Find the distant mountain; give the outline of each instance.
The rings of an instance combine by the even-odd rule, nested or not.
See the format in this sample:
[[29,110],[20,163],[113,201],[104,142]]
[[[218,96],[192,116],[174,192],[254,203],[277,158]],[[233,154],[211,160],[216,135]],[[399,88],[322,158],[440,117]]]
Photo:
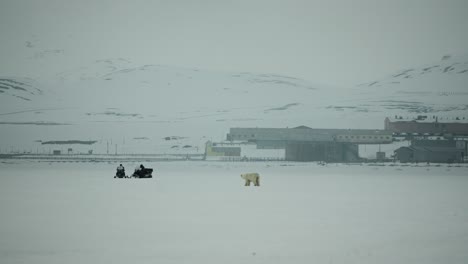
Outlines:
[[33,79],[13,77],[0,77],[0,96],[5,97],[12,97],[20,100],[31,101],[32,98],[38,95],[42,94],[42,92],[39,88],[35,87]]
[[[384,117],[397,115],[410,118],[420,114],[451,116],[468,116],[468,58],[461,56],[445,56],[441,61],[399,71],[384,78],[346,89],[324,86],[297,78],[274,74],[222,72],[162,65],[136,65],[124,58],[98,60],[80,68],[65,70],[53,76],[36,81],[24,78],[0,78],[0,126],[3,130],[0,146],[22,145],[45,148],[36,142],[44,141],[68,141],[73,140],[96,141],[92,146],[95,153],[111,150],[121,153],[144,152],[172,152],[203,151],[203,143],[209,140],[223,140],[230,127],[296,127],[302,125],[315,128],[383,128]],[[176,139],[169,142],[163,139],[170,137]]]
[[[6,132],[1,140],[0,144],[28,145],[44,141],[97,140],[93,148],[99,145],[107,150],[108,144],[121,146],[120,151],[153,152],[163,149],[174,151],[188,151],[192,145],[194,150],[202,151],[204,142],[208,140],[223,140],[230,127],[237,126],[285,126],[298,123],[307,123],[312,113],[300,109],[309,109],[308,103],[316,106],[315,101],[323,92],[321,86],[297,78],[273,74],[260,74],[245,72],[237,73],[212,71],[163,65],[133,65],[130,61],[121,58],[96,61],[87,66],[63,71],[50,78],[41,79],[41,96],[24,100],[17,98],[11,100],[0,94],[0,100],[6,104],[0,104],[0,125]],[[32,85],[24,83],[22,92],[31,91]],[[165,142],[167,137],[176,138],[175,142]],[[295,113],[302,113],[295,117]]]
[[426,113],[447,116],[467,115],[468,105],[468,56],[454,56],[446,55],[439,61],[417,67],[413,67],[395,72],[389,76],[384,78],[359,85],[351,90],[350,101],[354,111],[358,112],[367,111],[371,112],[375,111],[393,113],[397,113],[409,116]]
[[[411,84],[412,79],[420,80],[438,78],[456,78],[461,77],[455,75],[461,75],[463,79],[468,73],[468,56],[458,56],[444,55],[440,61],[418,67],[406,69],[399,71],[385,79],[373,81],[369,83],[362,84],[359,86],[373,86],[377,87],[394,86],[398,86],[407,84]],[[424,89],[431,90],[430,88],[436,88],[437,91],[442,87],[429,86],[425,86]],[[460,88],[458,87],[452,87],[448,89]],[[415,87],[419,89],[423,87]]]

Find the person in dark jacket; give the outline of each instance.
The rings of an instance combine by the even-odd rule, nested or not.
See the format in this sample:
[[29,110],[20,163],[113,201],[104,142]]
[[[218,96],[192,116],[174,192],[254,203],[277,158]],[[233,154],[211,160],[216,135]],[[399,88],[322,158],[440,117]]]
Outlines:
[[121,163],[117,168],[116,176],[113,178],[117,177],[121,178],[125,177],[125,169],[123,165]]

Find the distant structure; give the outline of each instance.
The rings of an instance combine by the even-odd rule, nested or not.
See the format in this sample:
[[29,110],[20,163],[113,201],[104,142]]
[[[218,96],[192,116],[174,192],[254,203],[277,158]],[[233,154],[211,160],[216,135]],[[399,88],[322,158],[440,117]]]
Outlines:
[[258,149],[285,149],[285,160],[290,161],[316,161],[339,162],[351,162],[360,160],[358,153],[358,144],[387,144],[392,143],[392,132],[390,131],[371,129],[314,129],[304,126],[300,126],[293,128],[231,128],[227,138],[228,141],[242,141],[255,142]]
[[385,152],[380,151],[376,153],[376,160],[379,161],[385,161],[386,158],[385,153]]
[[465,162],[464,161],[467,151],[467,145],[465,141],[445,140],[413,140],[410,147],[401,147],[395,151],[395,155],[396,159],[403,163],[412,162],[422,162],[445,163]]
[[210,157],[240,157],[241,153],[241,148],[232,146],[219,145],[219,143],[214,143],[210,141],[207,141],[205,145],[205,159],[210,159]]
[[391,118],[387,117],[384,122],[384,129],[391,131],[396,134],[403,134],[401,133],[411,134],[418,133],[416,134],[439,135],[466,136],[468,136],[468,121],[463,118],[456,117],[452,120],[444,119],[440,119],[436,116],[419,115],[415,118],[410,120],[406,119],[403,119],[403,117],[395,116],[395,118]]

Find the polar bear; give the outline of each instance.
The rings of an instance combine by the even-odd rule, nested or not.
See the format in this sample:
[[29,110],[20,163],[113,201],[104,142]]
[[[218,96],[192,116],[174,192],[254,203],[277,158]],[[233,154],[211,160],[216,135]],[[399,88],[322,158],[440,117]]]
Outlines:
[[260,186],[260,177],[258,173],[247,173],[245,174],[240,174],[241,178],[245,180],[245,186],[250,186],[250,182],[253,182],[254,184],[254,186]]

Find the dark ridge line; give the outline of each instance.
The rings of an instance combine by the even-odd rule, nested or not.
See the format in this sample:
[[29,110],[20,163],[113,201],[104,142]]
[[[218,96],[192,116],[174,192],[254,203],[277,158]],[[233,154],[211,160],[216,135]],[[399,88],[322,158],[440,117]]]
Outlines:
[[65,123],[47,122],[4,122],[0,121],[0,125],[32,125],[49,126],[53,126],[66,125],[70,125],[72,124]]
[[290,79],[295,80],[302,81],[301,79],[293,77],[283,75],[275,74],[258,74],[258,76],[263,77],[272,78],[270,77],[279,78]]
[[0,113],[0,117],[2,115],[8,115],[24,113],[30,112],[45,111],[60,110],[67,109],[65,108],[42,108],[40,109],[35,109],[27,110],[12,112],[4,113]]
[[0,79],[0,82],[9,82],[15,84],[29,86],[31,86],[22,82],[17,81],[10,79],[2,79],[4,78]]
[[265,112],[272,111],[282,110],[286,110],[290,108],[290,107],[297,106],[300,104],[298,103],[290,103],[292,104],[288,104],[281,107],[272,108],[265,110]]
[[408,101],[391,100],[375,100],[377,101],[372,101],[374,102],[381,103],[379,102],[384,103],[397,103],[414,104],[423,104],[422,102]]
[[0,79],[0,88],[7,89],[11,88],[17,90],[21,90],[34,95],[35,93],[32,91],[28,90],[27,86],[28,87],[30,87],[33,89],[38,90],[36,91],[40,94],[42,94],[42,90],[38,88],[34,87],[29,84],[22,82],[16,81],[9,79]]
[[298,84],[293,82],[281,80],[271,79],[263,79],[253,78],[248,80],[251,82],[256,83],[272,83],[280,85],[284,85],[288,86],[299,87],[310,89],[315,89],[317,88],[310,87],[300,84]]
[[409,69],[407,70],[406,70],[398,74],[394,75],[393,76],[393,77],[397,77],[407,74],[412,71],[414,71],[414,69]]
[[328,109],[334,108],[345,109],[355,109],[359,107],[353,106],[335,106],[331,105],[326,107]]
[[27,101],[32,101],[30,99],[20,96],[16,95],[12,95],[20,99]]
[[133,113],[122,113],[107,111],[108,112],[94,113],[86,113],[86,115],[95,115],[93,116],[102,115],[114,116],[123,117],[141,117],[141,114]]
[[98,141],[90,141],[72,140],[68,140],[64,141],[46,141],[41,143],[42,145],[51,144],[65,145],[74,144],[91,145],[96,143]]
[[28,92],[28,90],[24,88],[11,84],[1,83],[0,81],[0,84],[1,86],[6,88],[9,89],[8,87],[12,88],[13,89],[20,90]]

